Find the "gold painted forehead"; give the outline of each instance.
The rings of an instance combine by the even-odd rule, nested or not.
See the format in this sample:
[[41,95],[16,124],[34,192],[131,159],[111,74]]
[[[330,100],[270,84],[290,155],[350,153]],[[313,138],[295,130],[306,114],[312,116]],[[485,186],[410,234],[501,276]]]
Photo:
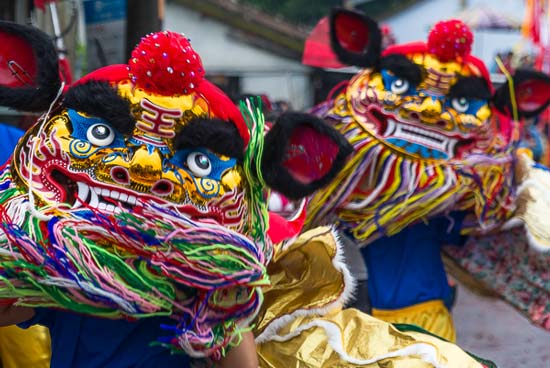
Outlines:
[[157,139],[170,139],[174,137],[181,128],[189,121],[194,118],[201,116],[208,116],[209,112],[209,106],[205,99],[197,95],[193,94],[174,96],[165,96],[149,93],[139,88],[135,88],[129,81],[118,85],[118,93],[130,102],[131,107],[131,111],[136,121],[136,133]]
[[473,75],[470,69],[462,63],[457,61],[442,62],[433,55],[431,54],[416,53],[416,54],[406,56],[414,63],[421,67],[424,71],[424,78],[419,87],[427,90],[434,94],[441,95],[446,95],[449,91],[450,87],[455,84],[459,77],[464,77]]

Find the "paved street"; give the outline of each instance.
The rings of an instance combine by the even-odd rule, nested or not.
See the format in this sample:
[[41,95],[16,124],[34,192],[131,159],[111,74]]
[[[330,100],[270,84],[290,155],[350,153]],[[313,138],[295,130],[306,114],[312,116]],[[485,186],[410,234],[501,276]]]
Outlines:
[[501,368],[550,368],[550,332],[530,324],[528,320],[518,313],[510,306],[502,301],[495,299],[480,297],[463,287],[459,287],[457,303],[453,311],[457,332],[458,344],[463,348],[479,356],[493,360]]

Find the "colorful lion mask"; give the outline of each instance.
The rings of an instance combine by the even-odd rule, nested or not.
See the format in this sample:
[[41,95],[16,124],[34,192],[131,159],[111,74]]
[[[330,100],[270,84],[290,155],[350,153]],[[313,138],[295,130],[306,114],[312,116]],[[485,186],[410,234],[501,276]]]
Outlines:
[[55,307],[112,318],[129,317],[170,316],[175,320],[162,341],[195,356],[218,355],[255,316],[262,302],[261,286],[270,283],[264,268],[271,256],[271,243],[266,234],[269,225],[266,207],[266,184],[294,199],[309,194],[332,179],[351,150],[343,138],[316,118],[302,114],[284,115],[264,139],[263,116],[251,102],[242,105],[244,117],[228,97],[207,80],[200,59],[183,35],[165,31],[143,37],[127,65],[112,65],[93,72],[70,86],[62,85],[56,65],[56,54],[50,38],[33,28],[4,22],[0,23],[0,39],[7,41],[2,53],[0,104],[21,110],[45,112],[19,143],[0,175],[0,212],[3,230],[0,237],[0,298],[11,299],[19,305]]
[[550,102],[550,78],[540,72],[520,70],[495,92],[484,63],[470,54],[473,37],[468,27],[458,20],[439,22],[433,27],[426,42],[392,45],[381,52],[381,34],[376,22],[360,13],[339,9],[333,12],[330,21],[330,42],[340,62],[365,68],[355,75],[344,90],[334,99],[315,108],[313,112],[324,118],[345,135],[354,147],[355,152],[332,186],[317,193],[310,202],[308,223],[314,225],[328,221],[336,221],[359,242],[365,244],[377,237],[395,234],[411,223],[453,210],[467,210],[476,214],[478,220],[466,226],[487,229],[502,224],[514,212],[513,173],[513,156],[521,131],[521,118],[536,117]]

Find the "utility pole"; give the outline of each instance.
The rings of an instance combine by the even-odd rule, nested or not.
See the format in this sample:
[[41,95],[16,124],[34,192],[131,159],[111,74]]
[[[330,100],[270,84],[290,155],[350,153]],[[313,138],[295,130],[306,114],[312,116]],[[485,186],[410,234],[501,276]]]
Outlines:
[[163,23],[163,18],[164,0],[127,0],[127,10],[126,51],[127,59],[129,59],[131,52],[144,35],[162,30]]
[[459,0],[459,6],[460,10],[466,10],[464,9],[468,8],[468,0]]

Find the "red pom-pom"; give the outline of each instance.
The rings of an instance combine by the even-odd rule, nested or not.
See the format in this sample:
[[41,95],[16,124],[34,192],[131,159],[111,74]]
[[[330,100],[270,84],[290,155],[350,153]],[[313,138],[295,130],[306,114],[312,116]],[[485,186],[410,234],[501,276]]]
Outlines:
[[138,87],[150,92],[167,96],[174,95],[191,94],[204,78],[204,71],[200,57],[191,47],[188,39],[181,34],[166,31],[146,35],[132,52],[132,56],[129,62],[129,75],[133,83]]
[[458,19],[438,22],[431,30],[428,37],[428,51],[436,56],[440,61],[445,62],[462,58],[470,54],[473,41],[473,36],[468,26]]

